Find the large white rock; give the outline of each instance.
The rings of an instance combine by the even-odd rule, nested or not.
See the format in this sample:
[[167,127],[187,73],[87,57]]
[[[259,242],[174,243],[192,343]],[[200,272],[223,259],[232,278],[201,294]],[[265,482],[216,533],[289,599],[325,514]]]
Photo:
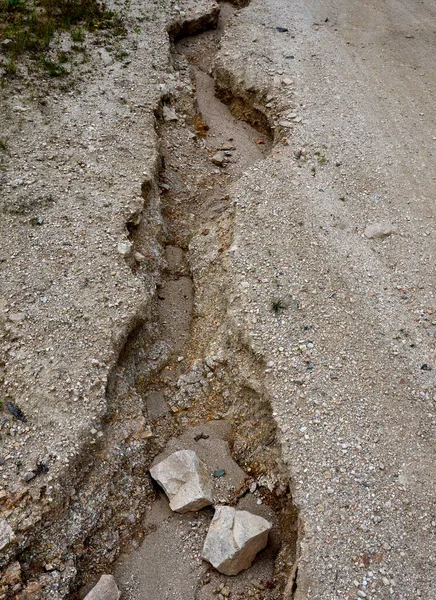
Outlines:
[[151,476],[159,483],[166,493],[170,502],[170,507],[173,511],[181,513],[192,511],[197,511],[206,506],[213,504],[212,489],[212,481],[203,462],[200,460],[195,452],[191,450],[182,450],[174,453],[167,458],[150,469]]
[[86,596],[83,600],[117,600],[121,597],[121,593],[118,589],[115,579],[112,575],[102,575],[100,579],[96,585]]
[[242,511],[226,506],[217,506],[214,517],[209,528],[202,552],[202,558],[212,564],[217,570],[226,575],[236,575],[243,570],[249,568],[257,553],[266,546],[272,523],[263,518],[246,511]]

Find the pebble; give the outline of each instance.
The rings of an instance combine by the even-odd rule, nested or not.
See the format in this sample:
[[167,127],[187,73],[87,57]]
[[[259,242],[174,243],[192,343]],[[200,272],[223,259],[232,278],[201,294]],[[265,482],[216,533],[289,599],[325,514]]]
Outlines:
[[213,155],[212,159],[211,159],[214,164],[218,166],[223,166],[226,160],[226,156],[224,151],[218,151]]
[[118,243],[117,248],[118,252],[121,256],[126,257],[130,256],[132,252],[133,246],[132,242],[128,240],[120,240]]
[[178,121],[178,117],[176,112],[173,108],[166,105],[164,105],[162,110],[162,114],[165,121],[170,122]]
[[375,223],[373,224],[367,225],[363,233],[366,238],[371,239],[381,239],[389,236],[398,232],[395,226],[389,223]]

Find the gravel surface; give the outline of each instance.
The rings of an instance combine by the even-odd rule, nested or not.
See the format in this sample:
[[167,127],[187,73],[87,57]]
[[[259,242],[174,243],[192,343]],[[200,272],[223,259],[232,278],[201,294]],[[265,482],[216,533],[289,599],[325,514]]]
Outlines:
[[[275,131],[276,144],[268,160],[249,170],[231,192],[236,206],[233,242],[228,255],[230,317],[236,335],[242,336],[251,352],[263,359],[267,384],[303,527],[295,598],[435,598],[434,568],[434,480],[435,370],[434,239],[434,174],[431,167],[434,150],[434,41],[428,27],[435,14],[431,3],[391,1],[386,3],[334,2],[285,2],[258,0],[240,12],[226,31],[216,65],[217,81],[250,104],[261,108]],[[368,225],[390,223],[398,233],[379,239],[369,239],[362,234]]]
[[[79,570],[113,559],[154,492],[143,470],[163,444],[171,414],[190,409],[179,421],[220,417],[225,408],[238,432],[231,449],[241,465],[265,455],[261,478],[275,491],[285,468],[299,516],[298,557],[285,596],[286,600],[362,598],[404,600],[436,597],[434,577],[434,452],[436,347],[434,189],[434,32],[435,8],[430,0],[359,2],[355,0],[256,0],[231,17],[214,64],[217,91],[237,115],[259,128],[259,136],[239,124],[234,147],[227,114],[212,99],[207,36],[190,75],[198,89],[199,114],[211,122],[212,134],[194,151],[193,128],[202,140],[201,117],[192,129],[183,105],[192,91],[187,75],[190,43],[182,40],[171,61],[168,29],[174,37],[213,25],[218,13],[216,2],[131,3],[123,7],[128,35],[116,40],[101,32],[84,40],[84,58],[64,81],[48,83],[20,64],[17,77],[0,90],[0,137],[8,142],[0,149],[2,392],[0,412],[0,567],[11,565],[2,575],[0,598],[67,598]],[[207,527],[182,518],[179,530],[190,540],[186,548],[176,537],[169,560],[179,551],[189,557],[172,570],[176,578],[205,572],[197,555]],[[146,329],[142,340],[128,338],[137,325],[148,319],[162,269],[168,270],[160,295],[168,297],[159,317],[167,322],[159,341]],[[168,388],[133,389],[134,367],[148,373],[165,359],[169,344],[180,353],[186,341],[188,348],[160,376]],[[161,161],[155,117],[178,130],[162,141],[163,153],[172,165],[163,181],[169,196],[162,212],[157,184]],[[159,549],[178,528],[157,505],[151,512],[166,531],[156,530],[151,542]],[[142,585],[129,564],[123,571],[125,590],[133,599]],[[283,457],[269,443],[270,411],[265,399],[270,399]],[[223,593],[213,575],[198,592],[199,599]],[[234,593],[262,598],[262,591],[247,580]],[[185,316],[175,326],[171,332],[171,310]],[[56,44],[68,52],[72,42],[64,35]],[[184,590],[190,598],[197,583],[188,578]],[[160,245],[169,232],[175,250]],[[163,437],[155,442],[148,418]],[[176,260],[179,242],[187,253]],[[187,170],[191,151],[197,162]],[[192,340],[188,334],[193,302]],[[186,298],[177,308],[177,293]]]

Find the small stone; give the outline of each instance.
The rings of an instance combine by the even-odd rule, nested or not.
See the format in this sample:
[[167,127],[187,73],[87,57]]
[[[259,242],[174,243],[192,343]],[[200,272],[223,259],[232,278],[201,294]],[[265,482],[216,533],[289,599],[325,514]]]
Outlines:
[[256,579],[252,579],[251,582],[252,586],[259,590],[263,590],[265,589],[264,585],[259,581],[261,580]]
[[270,522],[263,518],[246,511],[241,511],[229,506],[217,506],[214,517],[209,528],[202,552],[203,559],[209,562],[220,572],[226,575],[236,575],[243,570],[249,568],[257,553],[266,546],[268,539],[268,534],[272,526]]
[[8,315],[8,318],[11,322],[16,323],[23,321],[25,318],[25,314],[21,312],[19,313],[12,313]]
[[162,109],[162,114],[165,121],[169,122],[174,121],[178,121],[178,117],[176,112],[174,108],[164,105]]
[[121,594],[117,587],[115,579],[112,575],[102,575],[100,579],[96,585],[86,596],[83,600],[120,600]]
[[117,245],[117,249],[120,255],[126,258],[127,257],[131,255],[133,247],[133,243],[128,240],[120,240]]
[[192,511],[197,511],[206,506],[213,504],[212,489],[212,483],[204,463],[200,460],[195,452],[191,450],[182,450],[174,453],[167,458],[150,469],[150,474],[159,484],[164,490],[169,498],[171,510],[181,513]]
[[106,49],[102,48],[98,49],[98,54],[99,54],[102,61],[105,66],[110,66],[114,62],[112,57],[110,55]]
[[226,157],[224,151],[218,151],[213,155],[212,159],[211,159],[214,164],[218,166],[223,166],[226,160]]
[[221,594],[226,598],[228,598],[230,595],[231,591],[229,586],[226,586],[221,589]]
[[23,479],[26,483],[30,481],[35,478],[36,474],[32,471],[28,471],[24,476]]
[[235,150],[235,147],[233,143],[231,142],[224,142],[220,147],[219,149],[223,151],[230,151]]
[[14,562],[7,568],[2,577],[2,583],[5,585],[9,585],[11,586],[20,583],[21,577],[21,564],[17,561]]
[[367,226],[363,232],[366,238],[371,239],[381,239],[389,236],[393,234],[398,233],[396,227],[391,224],[387,223],[376,223]]
[[139,252],[135,252],[134,255],[134,259],[139,263],[145,262],[146,258],[143,254]]
[[0,551],[4,548],[15,538],[15,534],[7,521],[2,519],[0,522]]

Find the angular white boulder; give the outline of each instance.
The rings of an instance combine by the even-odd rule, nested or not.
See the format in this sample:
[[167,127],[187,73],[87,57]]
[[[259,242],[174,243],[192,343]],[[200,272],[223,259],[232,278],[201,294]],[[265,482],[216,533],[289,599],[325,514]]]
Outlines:
[[174,453],[167,458],[150,469],[150,474],[159,484],[163,488],[169,499],[171,510],[181,513],[193,511],[197,511],[206,506],[213,504],[212,487],[212,481],[203,462],[199,458],[195,452],[191,450],[182,450]]
[[118,588],[115,580],[112,575],[102,575],[100,579],[96,585],[86,596],[83,600],[117,600],[121,597],[121,593]]
[[272,527],[272,523],[261,517],[246,511],[237,510],[233,507],[223,506],[217,506],[214,517],[209,528],[202,552],[202,558],[210,563],[220,572],[226,575],[236,575],[243,570],[249,568],[257,553],[267,545],[269,531]]

